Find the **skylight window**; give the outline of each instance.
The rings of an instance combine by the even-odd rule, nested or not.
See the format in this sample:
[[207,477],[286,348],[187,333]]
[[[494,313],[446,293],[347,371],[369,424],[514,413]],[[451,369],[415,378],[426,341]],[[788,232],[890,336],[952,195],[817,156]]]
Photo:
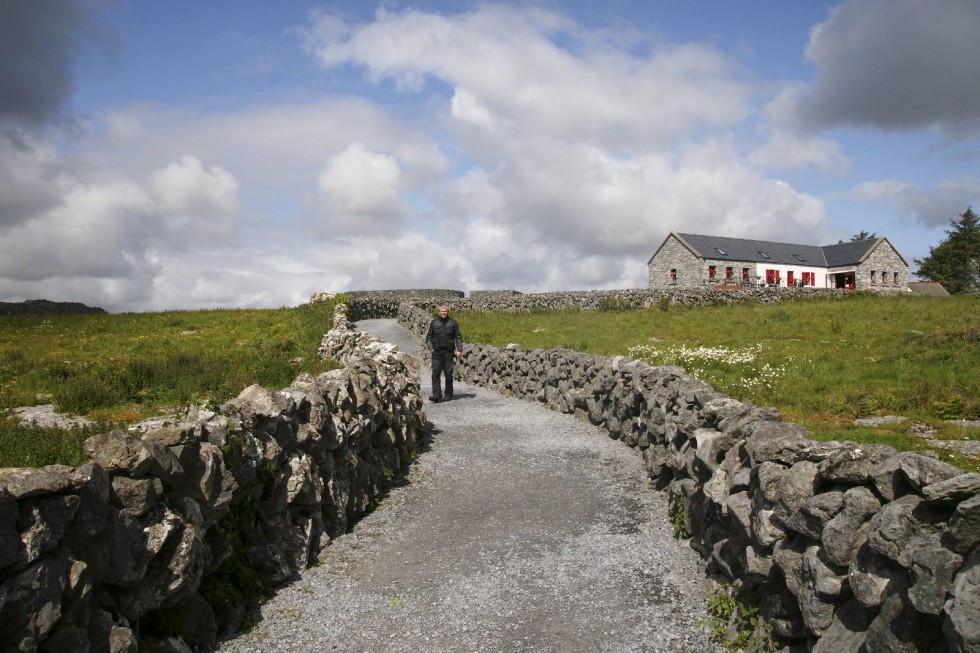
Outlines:
[[759,255],[763,258],[768,259],[771,257],[768,254],[762,251],[758,251]]
[[797,254],[793,254],[793,257],[797,259],[797,260],[801,262],[805,262],[805,259],[799,255]]
[[717,248],[717,247],[715,248],[718,253],[724,256],[727,256],[727,253],[723,250],[721,248]]

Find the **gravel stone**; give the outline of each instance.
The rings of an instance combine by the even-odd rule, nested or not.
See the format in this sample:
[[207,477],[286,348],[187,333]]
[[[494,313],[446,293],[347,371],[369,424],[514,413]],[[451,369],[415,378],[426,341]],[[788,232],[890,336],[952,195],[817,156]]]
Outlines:
[[[269,651],[420,652],[687,652],[709,653],[723,650],[711,641],[705,626],[708,591],[702,563],[694,551],[673,536],[664,495],[651,488],[639,453],[611,439],[596,428],[566,415],[457,381],[454,401],[424,405],[431,428],[427,446],[399,485],[348,533],[333,541],[315,566],[263,604],[259,623],[248,632],[223,642],[219,650],[228,653]],[[421,359],[421,349],[410,333],[393,320],[362,320],[357,328],[377,335]],[[421,367],[422,397],[431,395],[428,368]]]

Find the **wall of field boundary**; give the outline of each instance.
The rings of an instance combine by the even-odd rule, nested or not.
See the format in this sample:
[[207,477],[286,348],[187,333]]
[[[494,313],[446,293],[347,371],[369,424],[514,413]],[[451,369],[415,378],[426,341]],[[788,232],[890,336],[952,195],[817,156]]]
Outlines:
[[[433,309],[440,304],[446,304],[453,312],[521,312],[565,310],[613,310],[629,308],[648,308],[658,306],[701,306],[750,302],[767,304],[802,298],[842,298],[848,295],[847,291],[828,289],[798,288],[747,288],[733,291],[706,286],[701,288],[636,289],[616,290],[564,291],[525,294],[512,290],[494,290],[472,291],[467,298],[460,290],[404,290],[354,291],[345,293],[350,301],[350,316],[352,320],[371,318],[395,318],[402,303]],[[310,302],[334,297],[326,294],[314,294]]]
[[[456,373],[462,380],[577,416],[640,452],[657,487],[667,492],[674,522],[707,561],[710,575],[731,585],[729,592],[761,607],[756,636],[774,635],[798,649],[821,653],[892,651],[979,651],[980,639],[980,474],[967,474],[932,457],[885,447],[809,440],[803,427],[782,421],[778,411],[739,402],[716,391],[675,367],[655,367],[623,357],[604,357],[561,349],[539,350],[467,344]],[[431,315],[432,301],[399,305],[397,319],[421,338]]]
[[315,561],[324,546],[376,503],[413,458],[424,436],[417,361],[376,338],[353,330],[342,310],[321,343],[321,353],[345,366],[315,377],[301,375],[280,392],[252,385],[216,412],[197,410],[138,434],[116,431],[95,436],[84,443],[90,462],[79,467],[50,466],[38,469],[0,469],[0,651],[60,651],[211,650],[219,636],[237,631],[246,623],[247,611],[266,590],[285,583]]

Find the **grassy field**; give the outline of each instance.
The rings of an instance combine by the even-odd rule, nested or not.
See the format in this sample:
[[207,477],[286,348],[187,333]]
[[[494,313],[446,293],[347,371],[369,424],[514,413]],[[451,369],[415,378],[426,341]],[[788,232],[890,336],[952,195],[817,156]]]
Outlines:
[[[320,373],[334,365],[318,358],[317,351],[322,336],[331,327],[333,303],[324,303],[272,310],[224,310],[0,318],[0,466],[36,466],[55,463],[76,464],[82,462],[81,444],[86,437],[113,424],[126,424],[191,404],[215,406],[231,398],[253,382],[274,388],[285,387],[301,372]],[[102,424],[86,431],[53,431],[18,426],[8,409],[53,402],[59,411],[98,419]]]
[[[814,438],[888,443],[901,449],[923,449],[926,442],[909,431],[913,423],[929,425],[940,439],[980,439],[980,429],[946,424],[945,419],[980,419],[980,297],[884,297],[855,293],[842,300],[806,300],[767,306],[759,304],[694,308],[482,314],[457,314],[466,341],[500,345],[515,342],[526,348],[562,347],[605,355],[625,354],[655,364],[676,364],[735,398],[780,409],[787,419],[805,425]],[[333,317],[331,302],[286,309],[189,311],[131,314],[0,318],[0,467],[82,463],[81,444],[90,434],[192,404],[217,406],[254,382],[273,388],[286,386],[299,372],[319,373],[333,364],[318,360],[316,350]],[[54,431],[22,427],[9,415],[10,408],[54,402],[59,411],[87,416],[102,423],[88,430]],[[852,425],[854,417],[886,414],[907,415],[908,422],[874,429]],[[942,458],[980,472],[980,462],[942,452]]]
[[[526,348],[562,347],[605,355],[626,355],[659,365],[680,365],[717,389],[743,401],[780,408],[786,419],[805,425],[814,438],[888,443],[901,449],[926,449],[925,441],[909,432],[914,422],[936,429],[935,439],[980,439],[980,429],[947,424],[944,419],[980,419],[980,297],[883,297],[856,292],[843,299],[803,300],[772,305],[752,304],[686,308],[615,310],[599,313],[577,311],[518,314],[456,314],[466,341],[497,345],[517,343]],[[853,426],[853,418],[886,414],[908,416],[907,423],[873,428]],[[965,468],[980,470],[980,462],[943,451],[940,456]]]

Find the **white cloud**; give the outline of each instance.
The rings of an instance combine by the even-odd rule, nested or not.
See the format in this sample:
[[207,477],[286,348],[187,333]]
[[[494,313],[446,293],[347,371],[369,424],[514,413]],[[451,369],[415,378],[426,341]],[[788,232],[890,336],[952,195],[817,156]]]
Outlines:
[[208,170],[204,170],[202,163],[196,156],[184,155],[177,161],[172,162],[164,168],[153,172],[151,178],[151,186],[160,209],[166,214],[204,217],[215,214],[225,215],[235,213],[238,209],[238,184],[232,174],[218,166],[211,166]]
[[850,163],[839,143],[831,140],[808,136],[801,136],[785,132],[774,132],[766,142],[750,154],[749,161],[755,165],[777,170],[800,168],[814,166],[824,172],[834,174],[844,174],[849,171]]
[[58,300],[70,300],[117,306],[130,302],[141,303],[146,301],[148,289],[158,269],[148,251],[148,243],[152,236],[152,202],[138,186],[126,183],[98,185],[75,184],[66,194],[62,205],[0,235],[0,295],[27,299],[41,297]]
[[812,87],[798,97],[795,113],[802,125],[817,127],[844,125],[872,126],[887,130],[908,129],[937,126],[952,133],[976,133],[980,128],[980,63],[980,3],[970,0],[894,0],[887,2],[876,0],[847,0],[832,12],[828,20],[812,28],[805,56],[817,67],[817,78]]
[[710,47],[694,44],[665,47],[640,57],[623,50],[612,35],[588,32],[562,16],[549,12],[484,4],[472,12],[448,16],[411,10],[398,13],[379,11],[375,21],[366,25],[345,25],[334,15],[317,12],[307,33],[307,45],[326,67],[349,63],[365,66],[372,81],[391,79],[403,90],[421,92],[430,76],[448,84],[457,92],[456,115],[485,127],[492,123],[525,135],[542,132],[552,138],[601,143],[621,148],[670,143],[704,126],[723,126],[737,123],[747,114],[750,88],[732,62]]
[[62,165],[53,148],[47,143],[27,133],[12,130],[6,133],[0,132],[0,201],[0,228],[20,224],[60,203],[64,188]]
[[360,143],[354,143],[330,159],[318,175],[317,188],[325,201],[323,226],[330,235],[345,235],[358,232],[371,233],[395,228],[402,210],[400,198],[401,182],[401,171],[397,160],[392,156],[371,151]]
[[170,244],[179,248],[191,246],[197,241],[211,241],[227,239],[234,233],[239,206],[237,181],[231,173],[219,166],[212,166],[206,171],[198,157],[184,154],[180,159],[152,172],[149,183],[158,210],[162,217],[161,224],[167,233],[167,239]]
[[[645,286],[647,258],[669,229],[815,243],[827,240],[822,202],[768,175],[765,169],[813,165],[828,171],[847,161],[831,141],[777,135],[748,157],[734,135],[753,117],[754,83],[741,67],[708,45],[654,43],[617,30],[592,31],[554,12],[484,4],[466,14],[382,11],[368,24],[353,24],[323,13],[314,14],[306,41],[335,83],[353,64],[380,85],[369,93],[380,102],[337,94],[303,104],[266,104],[210,113],[138,102],[91,118],[82,137],[62,144],[64,155],[39,141],[20,159],[0,151],[0,183],[18,173],[38,184],[24,184],[23,212],[0,236],[0,294],[73,299],[118,310],[298,304],[318,290],[413,287],[553,289]],[[63,155],[92,165],[85,173],[65,171]],[[394,99],[386,94],[392,84],[404,93]]]
[[441,233],[459,244],[476,271],[479,285],[527,288],[593,286],[611,283],[646,284],[642,264],[669,229],[680,228],[748,237],[791,237],[817,241],[825,235],[822,203],[764,175],[760,164],[840,166],[843,157],[831,144],[814,140],[772,145],[753,162],[740,158],[726,131],[747,119],[753,90],[739,67],[710,47],[696,44],[651,46],[607,32],[592,32],[552,12],[483,5],[469,13],[442,15],[418,11],[380,12],[371,24],[351,25],[330,14],[316,13],[306,37],[308,46],[326,67],[350,64],[362,66],[375,84],[390,80],[404,92],[425,94],[427,102],[444,103],[445,126],[469,170],[432,195],[432,209]]
[[980,177],[964,177],[956,180],[946,180],[933,189],[923,189],[915,185],[895,180],[862,183],[843,195],[848,198],[870,203],[891,205],[902,215],[927,227],[944,226],[961,214],[980,197]]

